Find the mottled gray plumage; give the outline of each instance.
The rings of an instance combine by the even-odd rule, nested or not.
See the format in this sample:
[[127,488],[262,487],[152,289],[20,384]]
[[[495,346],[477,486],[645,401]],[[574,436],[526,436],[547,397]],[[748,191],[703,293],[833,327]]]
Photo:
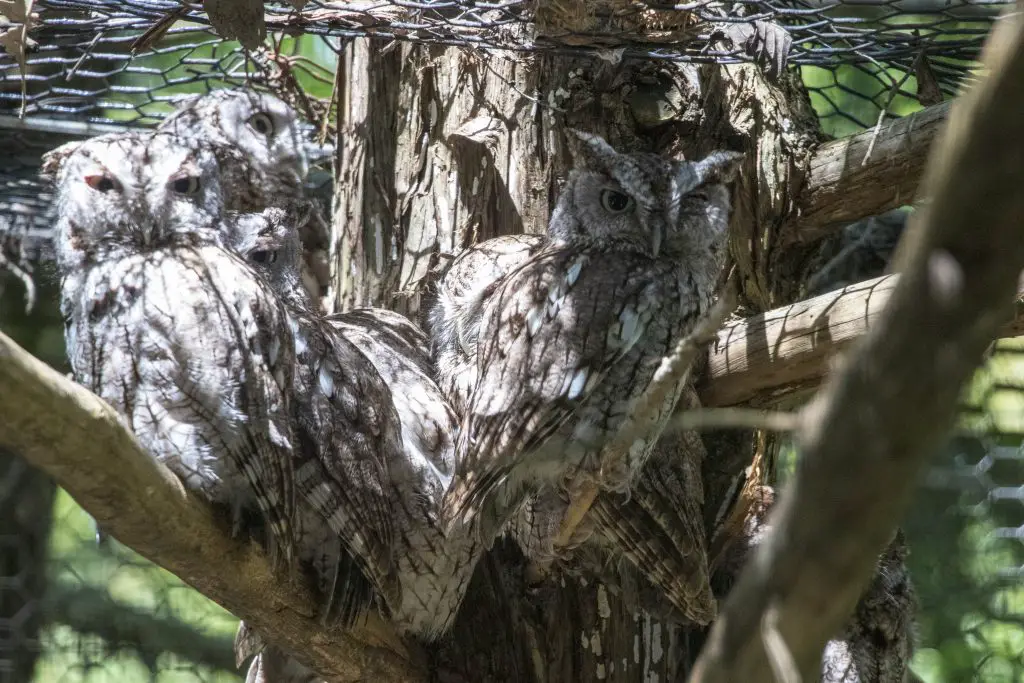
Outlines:
[[428,314],[432,338],[432,350],[438,383],[460,417],[468,408],[469,396],[476,384],[476,350],[479,327],[485,301],[492,295],[502,279],[543,248],[548,242],[547,235],[503,235],[480,243],[464,251],[451,263],[437,284],[436,298]]
[[[444,537],[437,521],[440,499],[454,469],[454,435],[457,425],[454,412],[428,373],[431,367],[425,335],[402,315],[381,309],[359,309],[323,318],[323,322],[363,357],[361,361],[345,355],[345,367],[358,368],[359,377],[377,375],[390,390],[387,397],[376,392],[364,394],[361,405],[366,411],[375,409],[368,402],[381,401],[394,405],[400,423],[402,447],[383,450],[380,455],[387,458],[390,489],[385,491],[394,532],[395,575],[401,594],[388,600],[391,618],[400,630],[430,640],[444,633],[451,624],[469,580],[480,547],[469,534]],[[285,213],[271,208],[259,217],[246,217],[250,238],[239,234],[237,244],[241,254],[254,262],[285,300],[300,301],[306,296],[297,281],[297,236]]]
[[177,110],[163,120],[157,129],[178,135],[186,144],[210,148],[217,157],[221,171],[226,207],[230,210],[259,210],[271,206],[282,206],[303,199],[303,184],[311,163],[324,156],[328,149],[310,142],[303,133],[297,113],[287,103],[272,95],[247,89],[218,89],[207,94],[186,98],[179,102]]
[[[877,561],[875,574],[860,598],[854,611],[844,626],[842,632],[827,643],[822,658],[821,683],[905,683],[912,679],[909,665],[914,653],[916,633],[915,620],[918,604],[915,590],[906,565],[909,551],[902,530],[897,530]],[[714,578],[716,592],[724,599],[748,560],[770,531],[767,519],[777,497],[770,486],[760,486],[741,533],[725,552],[722,564]]]
[[[632,402],[643,392],[662,357],[706,313],[723,262],[728,214],[728,195],[716,176],[734,168],[737,156],[721,152],[699,163],[673,162],[654,155],[620,155],[598,138],[584,137],[584,162],[574,170],[560,196],[549,230],[552,242],[501,281],[482,305],[477,362],[478,379],[469,401],[457,449],[458,470],[443,507],[453,529],[461,522],[480,525],[483,541],[489,541],[515,515],[526,496],[574,488],[565,478],[597,475],[596,457],[605,441],[615,433]],[[660,557],[676,558],[681,551],[651,531],[674,515],[660,498],[665,492],[652,480],[639,501],[601,497],[593,527],[618,544],[632,561],[648,562],[653,547]],[[600,473],[603,488],[623,492],[633,482],[679,394],[671,396],[653,422],[651,435],[635,444],[622,471]],[[698,604],[681,604],[694,620],[706,621],[713,606],[708,593],[702,535],[697,533],[696,544],[683,550],[684,565],[698,559],[700,582]],[[472,339],[473,321],[466,319],[440,335],[440,348],[466,347],[460,336]],[[529,504],[544,511],[526,526],[552,528],[559,505],[543,495]],[[673,577],[659,569],[648,576],[653,581],[668,580],[665,589],[679,596]],[[434,330],[444,329],[444,300],[440,298],[434,313]],[[479,286],[460,286],[461,292],[487,291]],[[631,506],[628,516],[610,508]]]
[[[635,607],[671,620],[709,621],[716,611],[709,586],[705,533],[701,520],[703,495],[700,464],[703,447],[697,434],[662,435],[628,497],[607,492],[597,498],[591,515],[602,517],[602,532],[577,545],[561,565],[564,570],[598,577],[613,590],[617,590]],[[429,312],[438,377],[453,406],[467,406],[476,381],[476,355],[477,337],[482,310],[502,279],[543,248],[549,239],[543,235],[514,235],[489,239],[462,252],[451,264],[437,284],[437,297]],[[566,503],[556,494],[548,494],[527,502],[506,529],[527,556],[543,562],[553,555],[552,541],[561,523]],[[586,537],[595,527],[587,521],[580,535]]]
[[[259,270],[284,303],[295,346],[294,401],[294,428],[298,450],[295,482],[298,494],[309,506],[303,525],[306,535],[301,544],[327,596],[333,596],[336,603],[327,608],[329,622],[351,623],[379,594],[385,606],[398,602],[400,589],[394,576],[394,527],[389,499],[389,488],[393,475],[388,468],[401,448],[401,428],[390,392],[374,367],[359,349],[311,309],[309,298],[298,279],[299,244],[295,214],[279,207],[234,217],[228,238],[233,248]],[[353,571],[346,564],[350,558],[362,571]],[[339,538],[347,552],[329,542]],[[308,557],[318,551],[320,558]]]
[[186,487],[213,503],[230,508],[236,531],[254,512],[268,532],[270,550],[287,560],[293,559],[293,437],[289,422],[288,384],[295,357],[284,309],[262,279],[244,261],[222,247],[222,198],[215,159],[208,151],[189,147],[167,134],[137,133],[104,136],[60,147],[44,157],[44,172],[55,180],[62,313],[65,317],[67,350],[76,379],[117,408],[142,445],[182,479]]
[[175,133],[192,146],[202,146],[211,149],[218,157],[227,208],[233,211],[260,211],[268,207],[300,208],[299,235],[307,250],[302,273],[314,293],[325,285],[323,269],[329,237],[322,204],[304,191],[311,164],[326,158],[332,151],[332,147],[315,143],[308,139],[296,111],[286,103],[273,95],[247,89],[219,89],[204,95],[192,96],[181,100],[176,111],[162,121],[159,129]]
[[878,559],[875,575],[860,599],[842,634],[827,644],[823,656],[822,683],[904,683],[907,678],[915,644],[915,629],[914,616],[917,610],[916,594],[905,563],[909,551],[902,531],[898,530],[889,545]]

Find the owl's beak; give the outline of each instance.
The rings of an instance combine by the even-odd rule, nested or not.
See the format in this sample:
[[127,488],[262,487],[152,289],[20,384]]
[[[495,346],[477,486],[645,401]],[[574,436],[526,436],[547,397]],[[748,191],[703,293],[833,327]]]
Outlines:
[[651,231],[651,251],[653,257],[658,257],[662,243],[664,239],[664,230],[663,226],[657,225]]

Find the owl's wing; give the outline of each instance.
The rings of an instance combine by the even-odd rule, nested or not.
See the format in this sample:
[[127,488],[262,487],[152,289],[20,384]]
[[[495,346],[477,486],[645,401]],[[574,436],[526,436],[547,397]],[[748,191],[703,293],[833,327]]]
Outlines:
[[290,382],[294,367],[294,353],[284,308],[277,298],[246,264],[229,252],[211,248],[203,251],[209,285],[208,294],[220,298],[231,324],[228,333],[235,335],[238,355],[247,379],[244,390],[237,392],[239,412],[250,418],[242,452],[229,452],[254,490],[257,503],[269,526],[276,544],[288,562],[295,556],[294,537],[291,521],[295,517],[294,464],[294,440],[290,423]]
[[378,308],[363,308],[349,310],[341,314],[327,316],[328,322],[354,326],[383,346],[387,347],[404,358],[414,363],[420,371],[430,375],[433,371],[429,355],[429,340],[426,334],[410,320],[397,312]]
[[[336,532],[386,601],[397,599],[392,574],[393,526],[391,516],[391,481],[388,462],[401,452],[401,429],[390,391],[373,365],[355,346],[324,321],[310,314],[297,312],[305,337],[300,344],[299,362],[307,374],[297,390],[307,393],[299,408],[310,412],[299,416],[301,446],[307,460],[297,470],[297,488]],[[342,585],[338,590],[355,591],[360,587]]]
[[[639,255],[551,248],[538,254],[508,276],[485,307],[478,344],[478,380],[457,442],[457,473],[442,505],[447,524],[473,514],[521,461],[523,455],[540,448],[583,404],[612,368],[636,345],[661,307],[657,275],[651,275],[657,263]],[[498,515],[499,519],[514,511],[514,503]]]
[[617,493],[604,491],[599,494],[589,512],[597,532],[604,534],[650,583],[659,589],[678,612],[691,621],[703,625],[709,623],[716,615],[716,604],[710,588],[705,532],[701,505],[703,498],[699,461],[704,447],[695,433],[675,433],[663,435],[635,482],[628,497]]

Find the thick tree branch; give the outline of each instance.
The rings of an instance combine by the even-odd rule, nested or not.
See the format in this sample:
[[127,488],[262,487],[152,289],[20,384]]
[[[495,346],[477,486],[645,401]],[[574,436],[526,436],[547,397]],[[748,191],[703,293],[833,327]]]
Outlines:
[[1024,134],[1024,122],[1018,114],[1024,106],[1024,21],[1012,13],[997,23],[983,56],[989,75],[955,105],[947,130],[930,157],[925,185],[931,203],[913,217],[904,246],[902,276],[874,327],[804,414],[805,425],[798,438],[804,457],[770,520],[773,529],[744,570],[712,632],[690,679],[693,683],[772,681],[773,664],[791,663],[806,681],[818,671],[823,645],[850,614],[906,506],[921,471],[955,420],[959,392],[1009,314],[1024,260],[1024,240],[1020,240],[1020,218],[1024,213],[1024,193],[1020,193],[1024,157],[1019,146],[1006,144]]
[[948,116],[951,102],[943,102],[863,133],[822,144],[814,153],[808,165],[808,174],[798,195],[790,221],[782,228],[780,249],[793,243],[814,241],[836,227],[910,203],[914,200],[923,171],[928,149]]
[[[899,280],[899,275],[887,275],[745,319],[729,323],[718,334],[718,341],[710,348],[707,368],[697,388],[704,407],[720,407],[737,405],[768,406],[796,398],[816,388],[830,371],[833,357],[852,342],[865,335],[883,310]],[[1017,313],[999,332],[1000,337],[1024,336],[1024,289],[1018,292]]]
[[52,476],[114,537],[173,573],[245,621],[272,641],[293,653],[331,681],[419,682],[425,677],[409,660],[401,641],[375,620],[353,633],[327,632],[320,626],[314,601],[303,588],[274,573],[264,554],[255,545],[233,542],[206,506],[187,495],[174,475],[146,455],[108,404],[30,355],[0,332],[0,447],[11,449]]

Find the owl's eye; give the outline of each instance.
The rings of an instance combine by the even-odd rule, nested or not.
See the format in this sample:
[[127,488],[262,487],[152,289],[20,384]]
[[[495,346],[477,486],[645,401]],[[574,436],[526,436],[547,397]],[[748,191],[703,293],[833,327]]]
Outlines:
[[258,250],[250,253],[250,259],[256,263],[267,265],[272,264],[278,259],[278,254],[276,251],[268,250]]
[[171,188],[175,193],[183,195],[191,195],[195,194],[200,190],[201,184],[198,176],[184,176],[171,181]]
[[270,116],[265,113],[260,112],[255,114],[248,120],[248,124],[258,133],[264,136],[269,137],[274,134],[274,126],[273,121]]
[[119,183],[113,178],[107,175],[99,174],[95,175],[88,175],[84,177],[85,182],[92,188],[98,191],[105,193],[119,188]]
[[622,214],[632,209],[634,205],[633,199],[628,195],[624,193],[609,189],[606,189],[601,192],[600,199],[602,207],[611,214]]

